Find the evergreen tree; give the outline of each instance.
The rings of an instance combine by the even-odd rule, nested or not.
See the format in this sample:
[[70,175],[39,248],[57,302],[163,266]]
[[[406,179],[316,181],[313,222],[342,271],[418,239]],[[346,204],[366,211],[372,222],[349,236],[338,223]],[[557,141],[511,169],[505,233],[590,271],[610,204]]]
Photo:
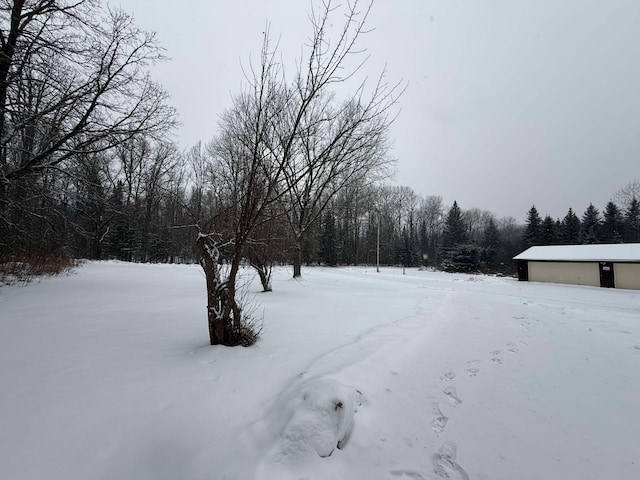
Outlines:
[[541,225],[541,239],[543,245],[554,245],[558,243],[558,236],[556,228],[556,223],[550,215],[546,215]]
[[338,256],[336,238],[336,229],[334,217],[330,212],[326,212],[324,219],[320,242],[320,258],[326,265],[333,266],[337,265]]
[[402,265],[407,267],[415,265],[415,260],[416,256],[413,250],[413,247],[411,237],[406,228],[407,227],[403,227],[402,234],[402,244],[400,252],[400,256],[399,260]]
[[445,221],[441,244],[442,256],[441,268],[446,271],[453,272],[466,272],[477,271],[480,263],[480,248],[476,245],[468,244],[469,237],[463,214],[455,200],[453,205],[449,211]]
[[563,244],[575,245],[580,243],[581,222],[577,216],[573,211],[571,207],[561,223],[560,239]]
[[624,238],[625,242],[636,243],[640,242],[640,202],[634,197],[629,204],[624,216]]
[[451,272],[464,272],[466,273],[477,272],[479,269],[481,257],[481,248],[474,244],[460,244],[449,250],[446,257],[443,261],[441,267],[444,271]]
[[347,265],[351,263],[352,256],[351,253],[351,244],[350,240],[351,234],[347,217],[343,220],[336,223],[336,242],[338,254],[337,262],[343,265]]
[[419,230],[418,239],[421,259],[419,259],[420,263],[426,265],[426,261],[428,257],[429,245],[429,239],[427,233],[426,223],[424,219],[421,219],[419,225]]
[[453,205],[449,211],[446,219],[442,236],[442,250],[446,252],[459,245],[466,243],[468,239],[465,222],[461,211],[456,201],[454,201]]
[[491,216],[487,221],[483,234],[482,243],[482,247],[486,248],[497,249],[500,247],[501,240],[499,231],[495,221]]
[[126,215],[124,214],[123,195],[123,182],[118,180],[108,201],[108,208],[111,218],[110,228],[104,237],[104,253],[107,258],[116,258],[121,260],[126,258],[124,251],[127,247],[128,239],[131,235],[131,233]]
[[493,218],[489,217],[484,230],[482,240],[482,245],[483,249],[481,255],[481,261],[487,269],[492,270],[498,266],[498,252],[501,246],[501,242],[500,233]]
[[581,236],[581,243],[586,244],[600,243],[600,228],[602,223],[599,210],[590,203],[589,207],[585,211],[582,219]]
[[532,206],[527,215],[527,220],[524,235],[524,244],[525,248],[529,248],[529,247],[542,244],[542,229],[540,216],[535,206]]
[[605,208],[604,215],[604,219],[601,230],[601,238],[604,243],[621,243],[623,240],[623,231],[624,221],[622,213],[617,205],[613,201],[609,201]]

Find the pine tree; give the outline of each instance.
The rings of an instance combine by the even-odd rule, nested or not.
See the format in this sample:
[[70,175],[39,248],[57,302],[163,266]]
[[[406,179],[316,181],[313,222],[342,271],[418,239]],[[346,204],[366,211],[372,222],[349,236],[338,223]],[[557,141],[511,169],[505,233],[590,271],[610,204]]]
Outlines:
[[487,221],[483,234],[482,243],[483,248],[488,248],[499,249],[501,240],[500,237],[500,233],[494,219],[491,216]]
[[617,205],[613,201],[609,201],[605,208],[604,215],[604,219],[601,230],[601,238],[604,243],[621,243],[623,240],[623,231],[624,221],[622,213]]
[[629,204],[624,216],[624,238],[625,242],[636,243],[640,242],[640,202],[634,197]]
[[562,221],[561,225],[560,238],[563,244],[575,245],[580,243],[581,222],[577,216],[573,211],[571,207]]
[[542,229],[540,216],[535,206],[532,206],[527,215],[527,220],[524,235],[524,242],[525,248],[529,248],[529,247],[542,244]]
[[602,223],[599,210],[590,203],[589,207],[585,211],[582,219],[581,238],[581,243],[586,244],[600,243],[600,228]]
[[459,245],[466,243],[468,239],[468,237],[462,213],[456,201],[455,200],[446,218],[442,239],[442,250],[447,251]]
[[405,225],[402,230],[402,245],[400,251],[399,259],[401,264],[406,267],[414,266],[415,258],[411,237]]
[[420,255],[422,258],[422,260],[418,260],[422,263],[426,264],[426,259],[428,258],[429,242],[427,231],[425,219],[421,219],[419,225],[419,232],[418,236],[419,240]]
[[449,212],[446,218],[442,238],[442,259],[441,268],[446,271],[453,272],[464,272],[477,271],[480,260],[480,248],[476,245],[468,245],[469,237],[463,214],[455,200]]
[[320,242],[320,258],[326,265],[333,266],[337,265],[338,256],[337,252],[336,235],[336,229],[334,217],[330,212],[326,212],[324,219]]
[[444,271],[453,272],[477,272],[480,266],[481,256],[481,248],[474,244],[460,244],[448,251],[447,255],[440,266]]
[[481,260],[488,269],[493,270],[498,264],[498,253],[501,243],[500,233],[493,218],[489,217],[484,230],[482,240],[482,244],[483,250],[481,256]]
[[557,244],[557,238],[556,223],[550,215],[546,215],[541,225],[541,240],[543,245],[553,245]]

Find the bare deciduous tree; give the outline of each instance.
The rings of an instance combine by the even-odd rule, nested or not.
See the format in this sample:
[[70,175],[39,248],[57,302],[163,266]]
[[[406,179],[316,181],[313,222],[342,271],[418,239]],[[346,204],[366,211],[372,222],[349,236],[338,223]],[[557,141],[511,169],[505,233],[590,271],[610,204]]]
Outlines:
[[494,216],[491,212],[477,208],[472,208],[464,210],[463,214],[467,228],[469,237],[469,240],[477,244],[480,244],[484,230],[489,219],[494,219]]
[[[393,118],[392,111],[401,92],[399,85],[387,85],[382,74],[370,92],[364,81],[345,101],[335,102],[331,89],[337,85],[342,85],[359,71],[361,63],[350,66],[350,62],[359,51],[357,41],[366,31],[364,26],[372,3],[362,10],[359,0],[345,6],[342,11],[328,0],[311,12],[312,37],[293,82],[289,82],[272,46],[267,29],[258,66],[251,65],[246,87],[235,97],[233,107],[223,114],[220,124],[220,134],[211,145],[217,175],[229,189],[229,205],[224,211],[231,224],[225,227],[213,222],[213,233],[224,235],[221,241],[208,234],[198,236],[198,247],[207,279],[209,332],[212,344],[238,345],[244,327],[241,308],[236,301],[236,277],[254,232],[281,211],[276,205],[285,204],[297,229],[296,234],[299,239],[329,198],[344,185],[387,162],[387,133]],[[223,278],[214,267],[220,252],[220,242],[229,246],[229,271]],[[330,38],[328,30],[334,15],[346,14],[336,39]]]
[[615,197],[616,204],[623,210],[628,208],[633,200],[633,199],[640,200],[640,181],[636,180],[626,185],[616,192]]
[[[200,234],[197,240],[197,247],[207,281],[208,309],[208,321],[211,344],[240,345],[243,328],[241,309],[236,300],[236,280],[250,236],[261,221],[263,213],[279,199],[285,157],[272,142],[275,128],[287,99],[287,93],[280,75],[280,68],[274,59],[274,52],[270,51],[269,42],[266,38],[262,50],[260,67],[242,93],[235,97],[233,107],[224,113],[220,122],[221,134],[209,145],[219,181],[228,187],[227,205],[213,221],[214,234]],[[230,267],[223,279],[217,266],[220,253],[221,245],[218,239],[221,235],[225,237],[222,245],[230,245]],[[229,220],[229,225],[220,225],[221,220]]]
[[295,240],[294,270],[293,277],[301,276],[301,253],[308,230],[321,216],[329,202],[343,189],[351,185],[373,182],[386,175],[388,166],[393,162],[389,157],[387,135],[391,120],[387,112],[395,100],[389,98],[382,109],[377,103],[384,87],[380,85],[368,103],[364,104],[360,95],[339,106],[328,105],[322,102],[321,108],[313,109],[304,118],[297,144],[297,152],[285,171],[287,193],[287,217]]

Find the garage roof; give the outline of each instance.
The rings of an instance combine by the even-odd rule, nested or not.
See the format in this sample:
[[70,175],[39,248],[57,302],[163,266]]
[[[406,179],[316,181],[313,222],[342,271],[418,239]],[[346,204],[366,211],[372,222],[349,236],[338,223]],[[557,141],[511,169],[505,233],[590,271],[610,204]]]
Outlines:
[[533,246],[515,257],[514,260],[542,261],[597,261],[620,262],[640,262],[640,243],[630,243],[626,244],[603,244],[581,245]]

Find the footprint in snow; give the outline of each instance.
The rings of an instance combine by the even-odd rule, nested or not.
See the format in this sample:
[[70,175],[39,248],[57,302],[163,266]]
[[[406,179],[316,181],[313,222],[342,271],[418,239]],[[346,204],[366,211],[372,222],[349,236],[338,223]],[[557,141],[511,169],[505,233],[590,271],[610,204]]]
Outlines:
[[491,359],[494,363],[501,364],[502,364],[502,358],[500,357],[501,351],[499,350],[493,350],[495,351],[491,351],[490,354]]
[[461,466],[456,462],[457,450],[457,445],[453,442],[445,442],[441,447],[438,452],[432,456],[432,462],[434,474],[440,479],[461,480],[469,480],[469,476]]
[[510,353],[517,353],[517,351],[516,344],[513,342],[509,342],[506,344]]
[[443,390],[443,392],[447,397],[454,405],[458,405],[462,403],[462,400],[457,396],[457,392],[455,388],[456,387],[448,387]]
[[473,377],[477,375],[479,371],[479,369],[474,367],[466,369],[466,372],[468,376]]
[[448,417],[443,414],[439,408],[438,404],[435,401],[432,405],[432,411],[435,416],[431,423],[432,430],[436,433],[442,433],[444,430],[448,421]]
[[449,381],[455,379],[456,375],[454,372],[450,371],[440,376],[440,379],[444,381]]

